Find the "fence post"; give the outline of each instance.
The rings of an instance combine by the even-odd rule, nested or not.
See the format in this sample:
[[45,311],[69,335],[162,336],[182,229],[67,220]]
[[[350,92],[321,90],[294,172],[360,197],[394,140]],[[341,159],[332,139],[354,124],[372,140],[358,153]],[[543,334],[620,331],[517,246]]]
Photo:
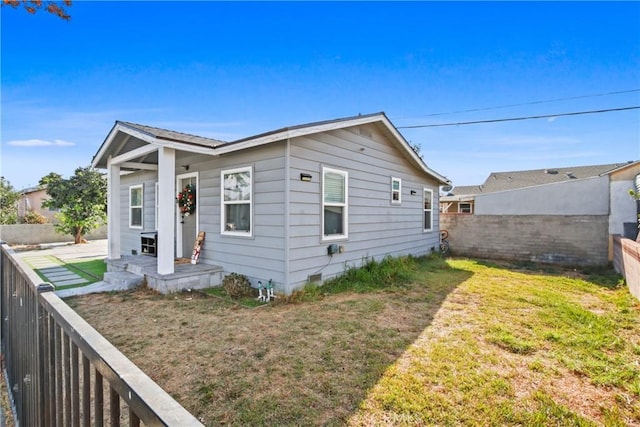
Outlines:
[[46,292],[53,292],[56,288],[50,283],[40,283],[36,288],[38,296],[36,301],[37,305],[37,326],[38,334],[37,357],[39,373],[38,378],[38,419],[39,425],[49,425],[50,421],[50,396],[48,396],[49,386],[49,372],[50,366],[48,362],[49,350],[49,337],[48,314],[40,302],[39,294]]

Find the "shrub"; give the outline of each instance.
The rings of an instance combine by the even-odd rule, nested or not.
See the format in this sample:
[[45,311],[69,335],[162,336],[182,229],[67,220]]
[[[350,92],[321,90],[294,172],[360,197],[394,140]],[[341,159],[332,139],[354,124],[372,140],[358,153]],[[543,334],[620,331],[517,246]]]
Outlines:
[[254,296],[254,290],[251,285],[247,277],[243,275],[235,273],[231,273],[224,278],[222,283],[223,287],[228,295],[232,298],[237,299],[244,297]]
[[23,223],[28,224],[44,224],[48,223],[48,219],[46,217],[39,213],[34,211],[28,211],[24,216],[22,219]]

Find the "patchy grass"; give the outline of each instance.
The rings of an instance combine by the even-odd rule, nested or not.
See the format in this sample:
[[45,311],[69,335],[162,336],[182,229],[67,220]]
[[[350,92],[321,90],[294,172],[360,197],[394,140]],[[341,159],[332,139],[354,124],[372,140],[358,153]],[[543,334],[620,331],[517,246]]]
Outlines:
[[93,295],[68,300],[73,307],[182,404],[207,425],[609,425],[640,425],[640,305],[620,283],[619,277],[609,272],[539,271],[533,266],[503,266],[461,259],[442,260],[435,257],[366,262],[363,271],[348,269],[347,276],[320,287],[311,285],[289,297],[256,309],[198,293],[163,296],[147,291]]

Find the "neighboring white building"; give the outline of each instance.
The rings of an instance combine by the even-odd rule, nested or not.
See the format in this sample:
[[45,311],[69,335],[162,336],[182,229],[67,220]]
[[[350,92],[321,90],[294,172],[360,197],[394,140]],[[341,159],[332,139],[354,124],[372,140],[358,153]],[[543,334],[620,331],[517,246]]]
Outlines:
[[456,207],[463,202],[472,206],[472,213],[476,215],[559,215],[563,216],[586,215],[609,216],[609,234],[626,234],[637,229],[637,203],[629,195],[628,190],[635,188],[635,179],[640,173],[640,161],[612,164],[491,173],[482,185],[457,187],[449,194],[440,198],[441,212],[446,213],[461,213]]

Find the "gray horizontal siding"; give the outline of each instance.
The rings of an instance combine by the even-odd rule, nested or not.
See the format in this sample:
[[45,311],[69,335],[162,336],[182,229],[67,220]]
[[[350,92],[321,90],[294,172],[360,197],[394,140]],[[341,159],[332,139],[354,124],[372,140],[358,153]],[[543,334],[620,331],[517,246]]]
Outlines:
[[[141,246],[140,232],[155,231],[155,184],[157,181],[157,176],[156,172],[145,171],[121,176],[120,199],[120,210],[121,246],[121,253],[124,255],[131,255],[133,250],[140,254]],[[143,229],[129,228],[129,190],[130,186],[143,184]]]
[[[290,235],[291,256],[290,267],[291,288],[295,288],[305,281],[310,274],[322,273],[323,279],[343,272],[346,265],[359,265],[367,256],[379,259],[387,255],[396,256],[411,254],[418,255],[426,254],[436,249],[439,241],[437,200],[438,184],[424,175],[409,162],[402,151],[388,142],[385,136],[378,132],[375,126],[367,126],[372,138],[359,135],[356,128],[349,130],[340,130],[294,139],[291,146],[292,164]],[[331,259],[327,254],[327,247],[331,242],[322,241],[321,220],[321,183],[323,166],[347,171],[349,175],[349,218],[348,239],[334,243],[344,247],[344,253],[335,254]],[[422,205],[422,188],[432,188],[434,196],[434,231],[424,233],[422,227],[423,214]],[[402,204],[396,205],[391,203],[391,177],[402,178]],[[304,172],[312,174],[312,182],[299,182],[299,174]],[[410,194],[411,189],[415,191],[415,195]]]
[[[261,147],[230,154],[223,157],[195,156],[189,160],[190,172],[199,172],[198,212],[201,230],[207,233],[201,256],[202,262],[222,266],[226,273],[236,272],[248,276],[254,283],[258,280],[265,281],[271,279],[281,285],[284,279],[284,146],[281,142]],[[220,234],[220,205],[221,201],[220,186],[220,171],[248,166],[252,166],[254,175],[253,202],[253,237],[228,236]],[[180,159],[177,164],[184,164],[184,160]]]

